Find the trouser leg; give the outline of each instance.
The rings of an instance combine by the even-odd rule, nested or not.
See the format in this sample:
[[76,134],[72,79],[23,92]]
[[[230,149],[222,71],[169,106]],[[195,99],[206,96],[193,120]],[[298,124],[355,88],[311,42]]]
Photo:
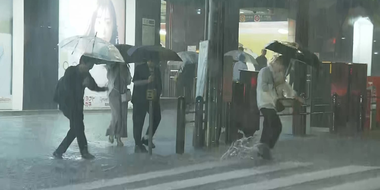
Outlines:
[[146,114],[146,109],[141,106],[137,105],[134,105],[133,108],[133,133],[134,135],[135,145],[142,145],[141,139],[142,137],[142,132],[145,118]]

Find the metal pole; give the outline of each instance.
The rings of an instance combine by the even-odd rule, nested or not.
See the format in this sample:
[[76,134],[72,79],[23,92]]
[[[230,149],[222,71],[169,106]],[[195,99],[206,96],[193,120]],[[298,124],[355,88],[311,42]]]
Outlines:
[[363,129],[363,109],[364,111],[363,107],[364,108],[363,96],[364,95],[360,94],[359,99],[359,130],[357,131],[362,131]]
[[153,102],[151,99],[149,102],[149,144],[148,146],[149,150],[149,154],[152,155],[152,148],[153,142],[152,144],[153,136]]
[[205,0],[205,12],[204,10],[205,18],[204,33],[204,40],[207,40],[208,38],[208,20],[209,8],[209,4],[208,0]]
[[176,153],[178,154],[182,154],[184,153],[185,137],[185,127],[186,123],[185,119],[186,115],[186,106],[185,99],[183,96],[178,98],[177,113],[177,122],[176,141]]
[[330,128],[330,132],[336,132],[336,118],[337,114],[336,116],[337,112],[336,114],[337,110],[337,95],[338,94],[334,93],[332,99],[333,106],[332,107],[332,127]]
[[153,80],[150,85],[150,89],[148,89],[147,94],[147,98],[149,102],[149,129],[148,133],[149,137],[148,143],[149,155],[152,155],[153,139],[153,118],[154,120],[153,111],[153,102],[156,97],[154,86],[154,66],[150,66],[149,68],[151,76],[153,77]]
[[120,118],[118,124],[119,124],[119,128],[118,132],[121,132],[121,130],[123,126],[123,108],[122,103],[123,105],[122,98],[122,94],[123,94],[121,82],[122,82],[121,77],[121,64],[117,65],[119,66],[119,92],[120,96],[119,97],[120,111],[119,116]]
[[204,112],[204,107],[203,98],[200,96],[196,98],[195,111],[195,128],[193,136],[193,147],[196,148],[200,148],[204,146],[204,142],[203,144],[204,138],[204,116],[203,118]]
[[216,14],[216,4],[215,0],[209,0],[209,6],[208,29],[209,50],[208,61],[208,83],[207,90],[208,88],[207,95],[208,95],[207,100],[207,125],[206,146],[211,147],[215,145],[215,138],[216,132],[215,128],[217,124],[217,84],[217,71],[216,67],[219,67],[216,63],[217,59],[216,48],[217,50],[216,43],[216,37],[215,33],[216,31],[215,20],[217,19]]
[[226,117],[225,133],[225,144],[227,144],[231,143],[231,136],[230,132],[231,124],[231,102],[228,102],[227,105],[226,111],[226,115],[227,119]]

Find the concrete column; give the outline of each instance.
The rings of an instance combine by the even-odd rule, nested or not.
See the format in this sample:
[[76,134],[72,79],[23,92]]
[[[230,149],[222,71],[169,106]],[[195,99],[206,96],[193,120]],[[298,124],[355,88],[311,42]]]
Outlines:
[[59,23],[59,1],[45,0],[34,0],[32,1],[24,0],[24,22],[21,24],[24,24],[24,56],[23,91],[23,110],[57,109],[57,105],[53,102],[53,98],[56,87],[58,76],[58,51]]
[[[126,39],[126,44],[138,46],[145,45],[160,45],[159,31],[160,29],[160,20],[161,0],[126,0]],[[143,43],[151,40],[143,40],[143,38],[149,38],[154,39],[152,44]],[[134,71],[135,65],[131,63],[130,69],[132,76],[134,75]],[[133,82],[130,87],[133,91]],[[150,23],[142,23],[149,21]],[[131,103],[128,107],[132,107]],[[153,29],[149,27],[154,27]]]

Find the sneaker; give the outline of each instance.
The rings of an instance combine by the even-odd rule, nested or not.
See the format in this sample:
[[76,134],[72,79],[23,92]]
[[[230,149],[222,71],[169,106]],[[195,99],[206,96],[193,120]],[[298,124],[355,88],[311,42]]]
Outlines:
[[62,155],[63,157],[63,154],[61,154],[56,151],[54,151],[53,156],[55,159],[63,159]]
[[136,145],[135,148],[135,153],[147,153],[148,152],[144,145]]
[[[149,140],[143,138],[142,141],[142,142],[145,146],[149,147]],[[152,148],[154,149],[156,147],[154,143],[152,143]]]
[[83,159],[90,160],[95,159],[95,156],[94,156],[88,152],[84,152],[86,153],[82,153],[82,157]]

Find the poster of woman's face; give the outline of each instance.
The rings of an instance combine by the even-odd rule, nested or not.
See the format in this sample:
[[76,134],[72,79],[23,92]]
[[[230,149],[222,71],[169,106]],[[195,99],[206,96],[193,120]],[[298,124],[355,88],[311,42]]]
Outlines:
[[[125,29],[125,0],[60,0],[59,32],[59,40],[62,41],[63,39],[78,35],[85,35],[97,37],[114,44],[124,43]],[[107,93],[98,93],[86,90],[85,95],[85,106],[89,108],[102,107],[107,107],[108,105]],[[70,52],[65,52],[63,49],[59,54],[59,77],[63,76],[65,69],[70,66],[77,65],[79,61],[78,61],[81,55]],[[90,72],[100,87],[101,86],[105,86],[108,82],[107,77],[107,71],[103,65],[95,65],[93,69]]]
[[115,7],[113,2],[109,0],[98,0],[98,4],[92,16],[91,20],[87,34],[91,36],[94,35],[107,41],[113,44],[117,44],[119,39],[118,32],[117,14],[115,10]]

